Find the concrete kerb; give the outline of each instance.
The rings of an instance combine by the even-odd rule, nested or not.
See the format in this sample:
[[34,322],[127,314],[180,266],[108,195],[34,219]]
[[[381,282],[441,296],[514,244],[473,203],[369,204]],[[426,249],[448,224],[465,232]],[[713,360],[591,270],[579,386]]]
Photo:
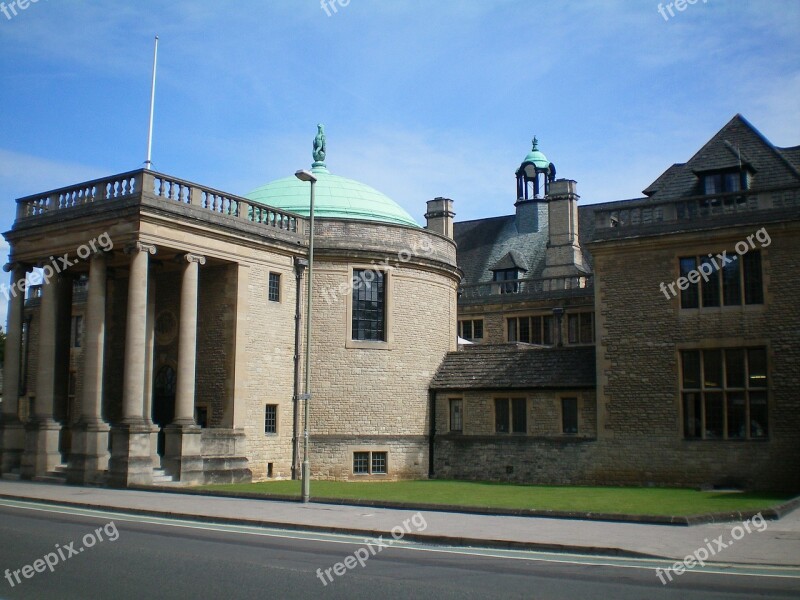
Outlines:
[[[647,525],[689,526],[747,520],[760,513],[765,520],[778,520],[800,506],[800,495],[784,503],[765,509],[674,516],[664,515],[638,515],[533,509],[511,509],[450,505],[333,498],[312,498],[314,504],[324,504],[407,510],[422,510],[430,512],[440,512],[494,516],[509,516],[628,523]],[[297,496],[283,495],[266,495],[244,492],[228,492],[213,490],[204,490],[176,487],[131,486],[127,488],[142,491],[165,492],[192,495],[301,503]]]
[[[58,506],[96,510],[106,509],[121,515],[135,515],[168,518],[222,525],[239,525],[269,528],[287,531],[300,531],[373,537],[380,536],[391,536],[391,532],[378,529],[365,529],[290,523],[228,517],[211,516],[132,508],[120,508],[77,502],[34,498],[9,494],[0,494],[0,499],[4,499]],[[415,542],[456,547],[519,550],[612,556],[624,558],[644,558],[657,559],[668,558],[657,555],[637,552],[614,547],[602,547],[489,539],[432,535],[416,532],[407,532],[403,539]],[[148,488],[138,487],[138,491],[144,491]]]

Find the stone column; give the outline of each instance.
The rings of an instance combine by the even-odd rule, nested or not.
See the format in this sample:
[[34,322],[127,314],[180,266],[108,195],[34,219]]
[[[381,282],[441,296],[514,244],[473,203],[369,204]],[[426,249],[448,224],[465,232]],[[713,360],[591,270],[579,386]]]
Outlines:
[[38,323],[38,332],[39,340],[37,358],[36,385],[36,394],[34,404],[34,413],[26,428],[25,450],[22,458],[21,473],[23,478],[30,479],[54,471],[56,466],[61,464],[61,455],[59,451],[59,441],[61,426],[54,418],[57,371],[57,350],[59,299],[61,295],[60,286],[66,284],[57,276],[43,283]]
[[199,265],[205,263],[205,257],[187,253],[178,257],[182,267],[178,353],[178,360],[175,419],[166,429],[164,466],[166,471],[183,482],[196,483],[203,483],[203,465],[201,453],[201,431],[194,419],[197,336],[198,285]]
[[159,427],[153,424],[152,417],[153,386],[155,346],[156,287],[155,279],[151,272],[148,283],[146,338],[144,405],[144,419],[146,424],[151,427],[151,453],[154,467],[160,467],[160,457],[158,453],[158,443]]
[[136,242],[125,248],[125,252],[131,256],[128,296],[122,407],[123,417],[122,422],[112,428],[112,453],[109,465],[109,484],[123,486],[135,484],[148,485],[152,483],[153,469],[151,445],[151,426],[145,422],[144,405],[147,311],[149,256],[157,251],[153,245]]
[[108,449],[109,427],[102,417],[106,305],[106,256],[102,251],[92,255],[90,261],[87,300],[85,316],[85,335],[82,354],[83,362],[83,386],[81,398],[81,414],[73,430],[73,444],[69,459],[67,474],[67,482],[81,484],[102,482],[108,465],[109,456]]
[[2,411],[0,418],[0,474],[11,473],[18,473],[25,444],[25,430],[19,418],[19,388],[21,369],[22,328],[27,267],[17,264],[8,264],[3,269],[11,272],[11,284],[7,291],[8,301],[8,322],[6,330],[3,394]]

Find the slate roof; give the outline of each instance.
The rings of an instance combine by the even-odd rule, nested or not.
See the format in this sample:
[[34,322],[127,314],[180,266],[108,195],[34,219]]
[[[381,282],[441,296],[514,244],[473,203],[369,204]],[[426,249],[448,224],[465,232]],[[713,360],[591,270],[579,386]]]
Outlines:
[[701,178],[697,174],[707,171],[737,167],[740,163],[754,171],[749,188],[755,190],[778,186],[800,184],[800,172],[796,163],[800,157],[800,152],[797,147],[781,149],[775,147],[741,115],[737,114],[716,134],[686,163],[673,165],[646,189],[642,192],[653,200],[664,201],[703,194]]
[[543,347],[524,344],[496,344],[488,345],[476,344],[463,347],[458,351],[448,353],[433,379],[430,388],[436,390],[492,389],[556,389],[595,388],[595,347]]

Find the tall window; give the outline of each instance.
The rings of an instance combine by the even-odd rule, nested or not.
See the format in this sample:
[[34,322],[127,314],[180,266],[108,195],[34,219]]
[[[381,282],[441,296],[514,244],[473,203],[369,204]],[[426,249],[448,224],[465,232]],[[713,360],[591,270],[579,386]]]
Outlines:
[[457,432],[463,432],[463,399],[450,399],[449,403],[450,415],[450,431]]
[[565,434],[578,434],[578,405],[577,398],[573,397],[561,398],[562,410],[562,432]]
[[273,434],[277,433],[277,405],[270,404],[265,406],[265,421],[264,430],[266,434]]
[[760,250],[751,250],[740,256],[733,252],[726,253],[727,262],[717,256],[683,257],[679,259],[680,273],[684,288],[680,290],[680,302],[683,309],[742,305],[763,304],[763,283]]
[[483,338],[483,319],[474,319],[470,320],[459,320],[459,331],[458,335],[464,339],[471,340],[479,340]]
[[498,433],[527,433],[527,403],[525,398],[497,398],[495,401],[495,431]]
[[519,269],[501,269],[493,271],[493,282],[500,282],[499,291],[501,294],[512,293],[517,293],[519,290],[519,281],[515,281],[519,279]]
[[554,345],[554,319],[552,315],[544,315],[540,316],[531,316],[512,318],[507,319],[508,342],[521,342],[537,344],[550,345]]
[[753,439],[766,438],[768,434],[767,406],[768,390],[766,348],[756,347],[681,351],[683,422],[685,439]]
[[593,312],[585,312],[583,313],[570,313],[567,315],[568,325],[568,340],[570,344],[589,344],[594,343]]
[[280,273],[269,272],[268,300],[274,302],[280,302]]
[[386,304],[385,289],[385,274],[380,271],[355,269],[353,273],[352,314],[352,340],[369,341],[385,341],[385,308]]

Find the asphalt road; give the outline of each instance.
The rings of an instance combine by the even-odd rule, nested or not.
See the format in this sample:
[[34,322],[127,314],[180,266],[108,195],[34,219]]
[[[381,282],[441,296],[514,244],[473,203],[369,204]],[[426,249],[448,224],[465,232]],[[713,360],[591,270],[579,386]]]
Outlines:
[[564,554],[472,549],[452,549],[383,539],[384,547],[373,541],[370,549],[364,538],[230,526],[98,512],[2,501],[0,509],[0,599],[204,599],[295,598],[318,599],[400,598],[473,599],[501,598],[554,599],[714,599],[800,598],[800,573],[766,568],[752,570],[727,568],[674,575],[672,582],[663,586],[654,571],[661,561],[576,556]]

